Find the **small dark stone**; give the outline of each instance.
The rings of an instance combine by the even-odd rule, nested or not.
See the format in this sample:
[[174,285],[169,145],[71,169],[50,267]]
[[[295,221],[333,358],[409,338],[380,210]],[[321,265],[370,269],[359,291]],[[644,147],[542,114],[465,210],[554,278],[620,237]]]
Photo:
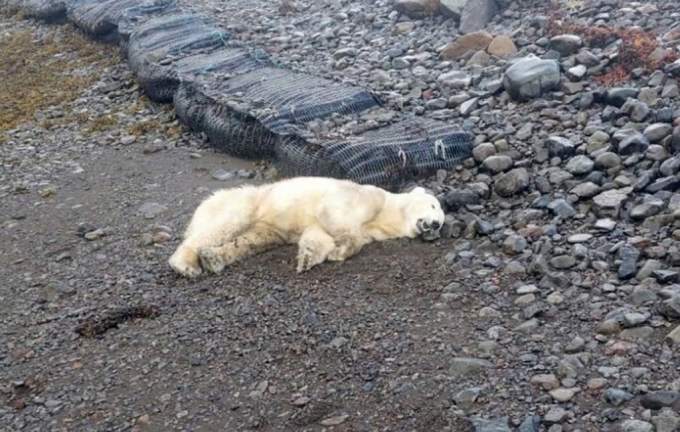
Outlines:
[[575,152],[575,147],[574,143],[570,140],[566,138],[558,136],[551,136],[546,141],[546,146],[549,152],[550,156],[554,157],[567,158],[572,156]]
[[475,220],[474,227],[476,232],[481,235],[489,235],[494,232],[494,228],[492,224],[489,222],[479,218]]
[[668,391],[661,390],[663,391],[653,391],[643,395],[640,401],[641,404],[644,408],[656,410],[666,407],[670,407],[680,400],[680,393],[676,391],[666,390]]
[[677,152],[680,151],[680,126],[674,128],[673,133],[672,131],[671,145],[673,152]]
[[480,195],[474,191],[470,189],[465,189],[458,191],[453,191],[447,194],[444,198],[444,202],[449,208],[451,210],[455,211],[468,205],[473,205],[480,204],[482,200]]
[[547,308],[545,304],[537,301],[533,303],[526,307],[523,311],[524,318],[528,320],[532,318],[543,313]]
[[658,312],[662,315],[670,319],[680,319],[680,294],[677,294],[663,301],[658,307]]
[[603,397],[604,401],[610,404],[615,406],[619,406],[625,402],[633,398],[634,395],[626,391],[614,388],[609,388],[604,392]]
[[637,132],[628,136],[622,140],[619,144],[619,154],[623,156],[627,156],[636,153],[643,153],[648,148],[650,143],[644,134]]
[[517,432],[538,432],[540,428],[541,421],[541,417],[538,415],[534,415],[532,416],[527,416],[523,422],[520,425],[517,430]]
[[676,176],[670,176],[661,178],[648,185],[645,189],[645,191],[653,194],[660,191],[668,191],[673,192],[680,189],[680,177]]
[[640,90],[633,88],[611,88],[606,93],[605,100],[607,104],[617,107],[621,107],[625,103],[628,98],[636,98]]
[[618,270],[618,275],[619,279],[624,280],[632,278],[636,274],[637,270],[637,262],[640,256],[639,250],[630,244],[626,244],[621,247],[620,254],[622,262]]
[[671,107],[666,107],[657,110],[655,114],[655,121],[661,123],[673,123],[675,108]]
[[508,425],[508,417],[504,417],[493,419],[484,419],[480,417],[472,417],[471,421],[475,429],[475,432],[512,432]]
[[660,283],[677,283],[680,279],[680,273],[675,271],[667,270],[656,270],[652,272],[652,276],[657,279]]

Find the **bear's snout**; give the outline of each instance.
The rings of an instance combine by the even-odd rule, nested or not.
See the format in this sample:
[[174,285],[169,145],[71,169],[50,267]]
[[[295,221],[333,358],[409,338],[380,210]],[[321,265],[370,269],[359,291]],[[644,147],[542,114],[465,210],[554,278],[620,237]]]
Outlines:
[[435,231],[441,228],[441,224],[438,220],[434,220],[430,222],[423,218],[418,218],[417,221],[417,226],[423,231],[428,231],[433,230]]

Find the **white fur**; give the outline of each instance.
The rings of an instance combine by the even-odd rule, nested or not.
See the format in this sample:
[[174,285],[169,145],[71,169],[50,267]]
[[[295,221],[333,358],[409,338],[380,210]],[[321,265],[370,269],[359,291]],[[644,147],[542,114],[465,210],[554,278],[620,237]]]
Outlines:
[[217,191],[199,205],[185,231],[183,241],[168,262],[175,271],[187,277],[197,277],[206,269],[218,274],[228,265],[244,257],[256,254],[277,245],[298,244],[297,272],[303,272],[325,261],[342,261],[359,252],[363,246],[373,241],[401,238],[414,238],[424,232],[437,233],[444,221],[444,214],[438,200],[419,186],[408,193],[391,193],[375,186],[357,184],[351,181],[320,177],[298,177],[260,186],[245,186]]

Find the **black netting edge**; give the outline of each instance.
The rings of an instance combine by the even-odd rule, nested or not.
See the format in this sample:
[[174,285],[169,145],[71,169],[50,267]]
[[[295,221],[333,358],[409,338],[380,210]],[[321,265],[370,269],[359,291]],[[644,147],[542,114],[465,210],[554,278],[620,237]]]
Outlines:
[[397,188],[416,179],[431,175],[440,169],[450,169],[472,155],[473,140],[470,134],[439,121],[420,119],[412,119],[343,139],[327,140],[321,141],[310,135],[305,136],[297,135],[286,137],[276,146],[276,158],[284,175],[320,175],[341,178],[348,178],[361,184],[375,184],[390,188]]
[[202,132],[204,119],[206,111],[215,103],[212,100],[203,94],[195,90],[193,87],[180,84],[177,91],[174,96],[173,102],[175,111],[180,121],[184,124],[191,130],[197,132]]
[[281,137],[266,129],[255,117],[240,113],[232,108],[224,105],[212,104],[204,111],[201,126],[212,146],[228,154],[249,159],[266,158],[273,158],[275,154],[275,148]]

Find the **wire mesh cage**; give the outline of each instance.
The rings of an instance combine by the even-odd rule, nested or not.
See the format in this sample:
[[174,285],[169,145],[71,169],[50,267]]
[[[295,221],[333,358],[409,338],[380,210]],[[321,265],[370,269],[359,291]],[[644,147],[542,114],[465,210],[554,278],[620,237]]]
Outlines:
[[136,6],[128,8],[124,10],[118,23],[118,44],[122,56],[127,59],[128,55],[128,46],[130,37],[134,30],[143,23],[154,17],[176,9],[177,0],[155,0],[143,2]]
[[70,20],[79,28],[88,34],[95,37],[104,39],[108,38],[115,39],[117,36],[117,30],[118,24],[125,11],[130,8],[141,5],[139,0],[108,0],[104,1],[96,0],[85,0],[76,2],[67,5],[67,14]]
[[[265,54],[261,53],[252,54],[245,50],[238,48],[223,48],[208,54],[191,56],[177,61],[177,71],[180,83],[174,98],[175,111],[182,122],[195,131],[203,131],[203,123],[206,110],[217,103],[198,89],[202,86],[208,86],[233,76],[243,74],[259,68],[265,67],[270,65],[269,57]],[[211,118],[215,119],[214,113]]]
[[151,99],[160,102],[172,102],[180,82],[179,78],[177,61],[196,55],[203,54],[224,47],[226,35],[224,31],[214,25],[214,20],[204,15],[176,10],[172,10],[167,13],[154,17],[139,25],[131,34],[127,46],[127,56],[130,67],[137,76],[140,86]]
[[0,0],[0,9],[6,13],[11,14],[22,12],[25,17],[28,18],[44,21],[49,23],[66,19],[68,6],[73,6],[84,0]]
[[380,105],[380,101],[374,93],[361,87],[345,85],[308,74],[298,73],[285,69],[266,67],[226,80],[214,86],[203,86],[202,91],[219,103],[227,102],[236,98],[246,102],[240,106],[246,109],[246,114],[255,116],[263,126],[274,133],[285,135],[293,133],[299,128],[306,129],[306,124],[313,120],[325,119],[333,115],[352,115]]
[[213,73],[194,73],[183,82],[175,98],[177,114],[184,122],[197,130],[203,130],[215,146],[230,154],[252,158],[261,157],[275,157],[275,146],[283,136],[294,134],[299,130],[306,130],[307,122],[326,118],[336,115],[351,115],[379,105],[379,100],[371,92],[359,87],[345,86],[317,77],[268,66],[268,61],[241,51],[241,55],[234,53],[231,61],[225,61],[223,67],[211,69]]
[[231,106],[216,104],[211,104],[204,113],[201,126],[212,146],[219,150],[231,155],[250,159],[275,157],[275,147],[281,137],[264,128],[254,117],[240,113]]
[[59,21],[66,19],[67,9],[67,4],[73,4],[76,2],[70,2],[66,0],[22,0],[22,9],[24,10],[26,17],[47,22],[49,23]]
[[379,185],[388,188],[397,188],[407,183],[435,173],[438,169],[449,169],[472,155],[473,140],[471,135],[448,123],[425,118],[413,118],[355,135],[342,138],[328,139],[319,139],[309,132],[283,138],[276,148],[276,156],[282,172],[286,175],[319,175],[350,179],[359,183]]

